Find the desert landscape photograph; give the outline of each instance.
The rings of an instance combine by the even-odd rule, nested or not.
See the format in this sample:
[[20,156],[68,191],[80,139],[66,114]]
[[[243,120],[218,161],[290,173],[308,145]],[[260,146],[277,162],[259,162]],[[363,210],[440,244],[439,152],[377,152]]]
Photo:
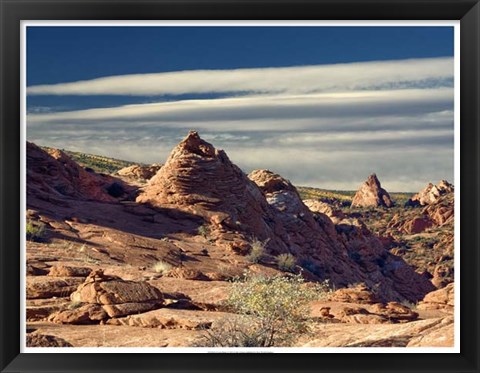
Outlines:
[[350,353],[353,347],[369,352],[388,347],[387,352],[447,351],[458,348],[458,304],[455,297],[458,254],[458,122],[455,27],[451,25],[426,26],[324,25],[236,25],[142,24],[61,26],[36,23],[25,28],[25,114],[24,169],[25,193],[23,267],[24,351],[124,351],[173,352],[258,351],[315,353],[338,348]]

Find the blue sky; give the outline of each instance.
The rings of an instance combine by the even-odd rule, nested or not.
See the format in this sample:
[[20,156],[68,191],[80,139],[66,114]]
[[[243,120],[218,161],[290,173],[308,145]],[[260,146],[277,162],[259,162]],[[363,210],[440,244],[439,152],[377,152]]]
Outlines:
[[217,147],[225,149],[230,158],[247,172],[255,168],[269,168],[289,178],[296,184],[341,189],[354,189],[372,172],[376,172],[386,189],[415,191],[428,182],[453,178],[453,27],[29,27],[27,31],[27,139],[39,144],[106,155],[142,162],[164,162],[172,147],[191,129],[196,129]]

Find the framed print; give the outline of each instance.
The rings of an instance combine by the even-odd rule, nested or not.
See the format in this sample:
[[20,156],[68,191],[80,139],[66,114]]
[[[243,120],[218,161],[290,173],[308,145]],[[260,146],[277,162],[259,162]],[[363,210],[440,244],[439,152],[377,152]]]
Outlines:
[[399,1],[225,2],[195,1],[180,3],[164,1],[20,2],[2,0],[1,231],[1,372],[46,371],[301,371],[427,371],[478,372],[478,289],[479,35],[480,6],[477,1]]

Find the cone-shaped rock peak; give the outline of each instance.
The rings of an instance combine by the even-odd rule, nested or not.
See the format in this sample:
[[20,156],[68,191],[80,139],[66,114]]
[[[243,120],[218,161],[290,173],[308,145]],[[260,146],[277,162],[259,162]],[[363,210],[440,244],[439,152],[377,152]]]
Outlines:
[[387,191],[381,187],[381,184],[376,174],[372,173],[368,178],[361,186],[353,198],[351,206],[354,207],[377,207],[381,206],[386,207],[392,207],[393,203]]

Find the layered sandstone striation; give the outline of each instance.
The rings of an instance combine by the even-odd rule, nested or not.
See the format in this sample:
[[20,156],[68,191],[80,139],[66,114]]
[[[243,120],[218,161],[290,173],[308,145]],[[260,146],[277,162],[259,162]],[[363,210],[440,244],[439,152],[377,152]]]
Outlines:
[[36,197],[45,200],[55,202],[64,197],[100,201],[115,201],[124,191],[124,186],[121,181],[110,176],[88,172],[74,161],[70,157],[60,150],[56,149],[49,149],[48,152],[42,149],[33,143],[27,142],[27,197]]
[[278,254],[289,253],[295,256],[298,265],[318,279],[327,279],[340,288],[356,282],[363,282],[371,287],[375,287],[383,299],[397,300],[405,298],[416,300],[423,298],[424,294],[432,289],[431,284],[416,274],[405,262],[386,251],[380,242],[362,224],[348,221],[335,225],[328,216],[320,213],[314,214],[303,203],[295,187],[287,180],[269,170],[255,170],[248,177],[232,163],[224,151],[215,149],[212,145],[201,139],[197,132],[190,132],[188,136],[174,148],[166,163],[152,179],[137,198],[137,202],[160,208],[176,209],[201,217],[208,227],[209,238],[221,247],[234,247],[236,253],[247,254],[253,237],[266,243],[267,252],[274,261]]

